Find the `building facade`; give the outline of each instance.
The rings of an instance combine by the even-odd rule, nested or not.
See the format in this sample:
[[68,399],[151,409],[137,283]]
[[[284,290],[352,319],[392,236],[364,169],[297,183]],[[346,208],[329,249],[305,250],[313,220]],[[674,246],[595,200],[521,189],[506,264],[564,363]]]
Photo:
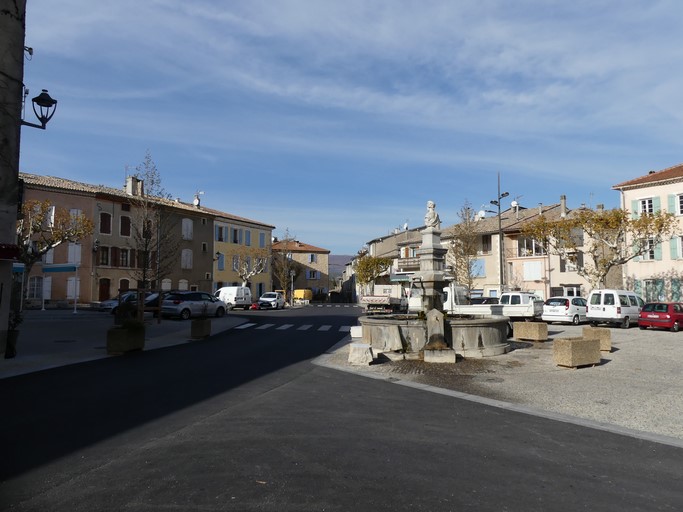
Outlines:
[[273,252],[284,253],[287,258],[299,264],[302,270],[295,275],[293,283],[288,284],[295,289],[308,289],[312,290],[314,297],[319,300],[328,293],[330,289],[329,276],[329,250],[301,242],[297,240],[275,241],[272,246]]

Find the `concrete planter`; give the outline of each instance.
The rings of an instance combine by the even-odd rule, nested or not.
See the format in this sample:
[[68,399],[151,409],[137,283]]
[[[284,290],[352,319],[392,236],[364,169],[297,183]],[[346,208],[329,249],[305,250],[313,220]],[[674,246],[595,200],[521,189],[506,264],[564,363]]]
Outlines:
[[548,325],[544,322],[513,322],[513,334],[516,339],[528,341],[547,341],[548,337]]
[[583,366],[599,364],[601,360],[600,344],[600,340],[596,338],[592,339],[578,338],[556,338],[553,343],[553,360],[556,365],[575,368]]
[[592,339],[597,338],[600,342],[600,350],[604,352],[611,352],[611,331],[609,328],[599,327],[583,326],[582,337],[588,339]]
[[202,339],[211,336],[211,319],[207,318],[197,318],[191,320],[191,339]]
[[107,353],[110,355],[116,355],[128,352],[142,350],[144,349],[145,335],[145,330],[144,325],[140,322],[136,322],[128,321],[124,325],[113,327],[107,330]]

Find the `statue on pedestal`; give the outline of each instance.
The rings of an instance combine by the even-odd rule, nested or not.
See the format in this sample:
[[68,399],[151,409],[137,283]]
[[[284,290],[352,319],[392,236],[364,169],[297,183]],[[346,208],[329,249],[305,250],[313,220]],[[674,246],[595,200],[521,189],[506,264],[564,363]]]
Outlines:
[[441,223],[439,216],[435,209],[435,203],[431,200],[427,202],[427,212],[424,217],[425,223],[426,228],[433,228],[440,229]]

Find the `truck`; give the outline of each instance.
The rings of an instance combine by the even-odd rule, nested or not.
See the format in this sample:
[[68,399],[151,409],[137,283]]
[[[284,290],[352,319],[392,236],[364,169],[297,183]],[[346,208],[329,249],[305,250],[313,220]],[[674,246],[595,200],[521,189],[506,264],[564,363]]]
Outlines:
[[366,314],[401,313],[407,312],[408,306],[408,299],[405,291],[402,285],[398,284],[379,285],[375,284],[373,288],[373,293],[370,295],[365,295],[361,297],[359,303],[365,307]]
[[444,311],[450,314],[476,314],[499,315],[506,316],[513,320],[539,320],[543,312],[543,300],[532,292],[512,291],[502,293],[498,304],[464,304],[459,300],[460,296],[456,293],[452,293],[448,287],[445,289],[446,299],[444,302]]

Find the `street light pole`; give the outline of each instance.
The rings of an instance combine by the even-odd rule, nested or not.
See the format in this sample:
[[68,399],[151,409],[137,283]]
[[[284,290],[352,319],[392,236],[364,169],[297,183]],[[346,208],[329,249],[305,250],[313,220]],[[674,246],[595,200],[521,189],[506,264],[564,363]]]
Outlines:
[[505,283],[504,274],[504,245],[501,214],[501,199],[509,195],[508,191],[501,194],[500,181],[500,172],[498,172],[498,192],[496,200],[491,200],[490,204],[497,206],[498,224],[499,250],[499,296],[502,294]]

